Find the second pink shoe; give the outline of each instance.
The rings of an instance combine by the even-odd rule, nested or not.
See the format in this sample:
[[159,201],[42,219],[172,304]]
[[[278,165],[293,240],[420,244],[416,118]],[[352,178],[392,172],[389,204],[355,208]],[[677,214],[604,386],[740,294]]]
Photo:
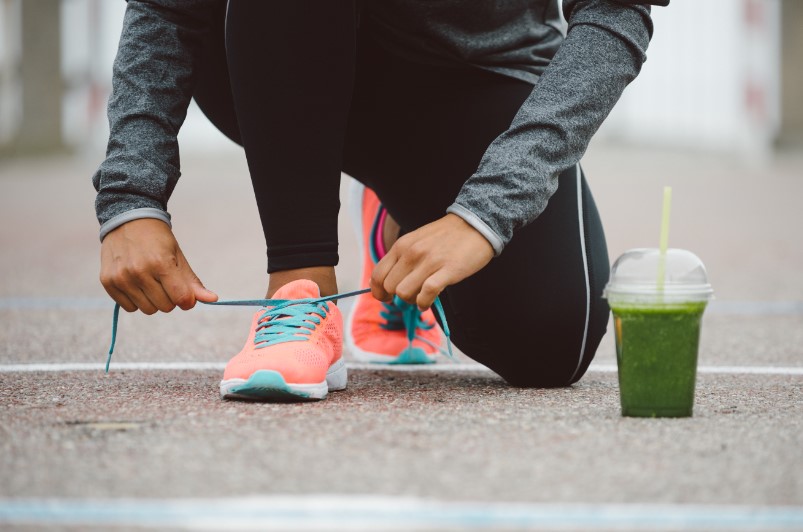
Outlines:
[[[390,303],[379,302],[368,293],[357,298],[347,320],[345,341],[347,349],[357,361],[384,364],[427,364],[435,362],[434,356],[439,352],[443,337],[431,309],[421,313],[416,307],[396,298]],[[355,181],[351,186],[350,197],[350,207],[353,223],[357,229],[361,250],[362,273],[360,279],[360,286],[368,286],[375,265],[384,254],[382,235],[387,212],[373,191]]]

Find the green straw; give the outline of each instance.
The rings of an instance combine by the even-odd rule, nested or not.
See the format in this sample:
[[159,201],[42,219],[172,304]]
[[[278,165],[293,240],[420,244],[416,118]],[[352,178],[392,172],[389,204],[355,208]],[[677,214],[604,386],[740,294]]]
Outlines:
[[668,247],[672,190],[670,186],[665,186],[663,190],[663,203],[660,242],[660,250],[657,282],[658,292],[663,293],[664,288],[666,265],[666,256]]

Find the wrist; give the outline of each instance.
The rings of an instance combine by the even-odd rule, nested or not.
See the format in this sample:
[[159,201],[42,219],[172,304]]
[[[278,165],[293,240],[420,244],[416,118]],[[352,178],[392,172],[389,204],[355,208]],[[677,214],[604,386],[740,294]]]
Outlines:
[[164,223],[167,224],[168,228],[172,229],[171,217],[168,213],[159,209],[148,207],[144,207],[124,212],[110,219],[101,226],[99,236],[102,243],[104,238],[111,232],[125,224],[136,220],[145,219],[150,219],[159,220]]
[[475,230],[487,240],[493,251],[494,256],[498,256],[504,248],[505,243],[500,236],[475,214],[461,205],[454,203],[447,209],[447,213],[455,216],[461,219]]

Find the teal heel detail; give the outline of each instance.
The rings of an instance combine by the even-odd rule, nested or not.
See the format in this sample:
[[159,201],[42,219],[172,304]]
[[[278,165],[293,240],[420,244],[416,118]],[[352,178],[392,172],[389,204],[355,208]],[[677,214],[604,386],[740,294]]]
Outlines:
[[277,401],[285,400],[290,401],[297,401],[300,399],[313,400],[309,393],[291,389],[287,384],[283,377],[279,372],[271,370],[258,370],[251,375],[247,381],[240,385],[233,387],[228,391],[227,395],[233,395],[240,398]]
[[377,364],[392,365],[417,365],[432,364],[437,362],[422,349],[417,347],[408,347],[398,355],[399,356],[388,362],[377,362]]

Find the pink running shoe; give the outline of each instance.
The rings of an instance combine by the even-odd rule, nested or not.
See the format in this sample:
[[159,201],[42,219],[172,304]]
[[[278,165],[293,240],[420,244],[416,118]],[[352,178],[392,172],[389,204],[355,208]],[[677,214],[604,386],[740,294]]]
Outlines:
[[[433,357],[439,350],[443,338],[431,309],[421,313],[415,305],[410,305],[397,298],[391,303],[379,302],[369,293],[357,297],[347,320],[346,347],[355,359],[362,362],[386,364],[426,364],[435,362]],[[354,181],[351,186],[349,203],[353,222],[358,232],[358,240],[361,244],[362,270],[360,286],[368,286],[375,265],[385,253],[382,235],[387,212],[382,206],[376,194],[370,189]]]
[[273,299],[286,301],[273,307],[261,308],[253,317],[250,334],[242,351],[228,362],[220,386],[221,397],[225,399],[246,399],[266,401],[307,401],[324,399],[329,391],[346,389],[347,371],[342,355],[343,325],[341,313],[334,303],[312,301],[320,296],[319,288],[313,281],[297,280],[284,286],[276,292]]

